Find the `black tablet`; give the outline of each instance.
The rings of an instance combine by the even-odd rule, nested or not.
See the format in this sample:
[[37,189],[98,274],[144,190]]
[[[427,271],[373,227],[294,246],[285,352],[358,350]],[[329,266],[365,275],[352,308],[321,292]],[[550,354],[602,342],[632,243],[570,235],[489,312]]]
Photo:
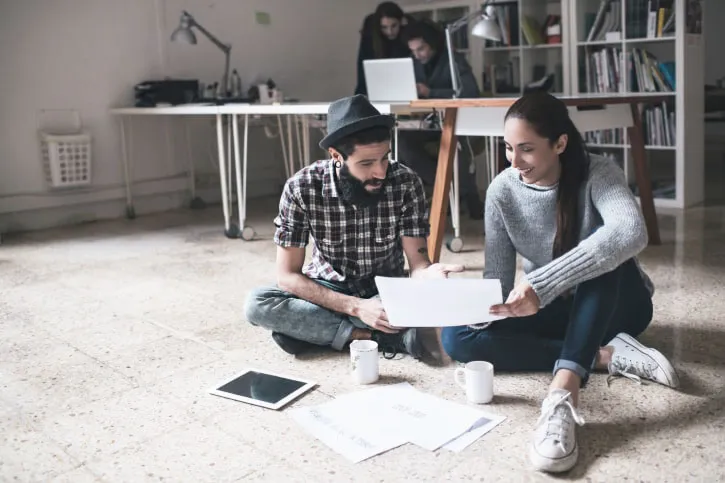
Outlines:
[[211,394],[263,407],[277,410],[315,387],[314,382],[293,377],[255,369],[247,369],[210,390]]

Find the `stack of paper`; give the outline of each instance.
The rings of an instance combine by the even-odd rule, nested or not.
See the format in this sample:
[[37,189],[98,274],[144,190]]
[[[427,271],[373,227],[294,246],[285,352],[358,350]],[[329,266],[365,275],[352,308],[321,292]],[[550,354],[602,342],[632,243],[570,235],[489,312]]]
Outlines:
[[460,451],[502,422],[505,417],[485,413],[475,408],[452,402],[420,392],[406,382],[357,392],[341,396],[332,401],[314,407],[298,408],[290,411],[291,416],[306,430],[332,449],[351,461],[356,463],[409,442],[432,451],[442,447],[452,451]]

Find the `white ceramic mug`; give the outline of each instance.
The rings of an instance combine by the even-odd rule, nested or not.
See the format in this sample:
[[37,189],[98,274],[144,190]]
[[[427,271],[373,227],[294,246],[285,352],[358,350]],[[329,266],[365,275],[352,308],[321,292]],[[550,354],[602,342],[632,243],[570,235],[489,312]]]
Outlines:
[[489,403],[493,398],[493,388],[494,368],[491,363],[483,361],[473,361],[468,363],[463,367],[456,368],[454,375],[455,382],[465,390],[468,401],[472,403],[481,404]]
[[370,384],[376,382],[379,377],[379,365],[378,346],[377,342],[370,340],[355,340],[350,345],[351,363],[353,379],[359,384]]

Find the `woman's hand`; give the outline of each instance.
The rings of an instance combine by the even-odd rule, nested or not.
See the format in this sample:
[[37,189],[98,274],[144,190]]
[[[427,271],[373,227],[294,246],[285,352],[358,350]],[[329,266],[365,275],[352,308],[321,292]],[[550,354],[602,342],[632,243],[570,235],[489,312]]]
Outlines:
[[540,306],[540,302],[539,298],[528,281],[524,280],[511,291],[505,303],[491,306],[489,314],[506,317],[521,317],[536,314],[539,310]]

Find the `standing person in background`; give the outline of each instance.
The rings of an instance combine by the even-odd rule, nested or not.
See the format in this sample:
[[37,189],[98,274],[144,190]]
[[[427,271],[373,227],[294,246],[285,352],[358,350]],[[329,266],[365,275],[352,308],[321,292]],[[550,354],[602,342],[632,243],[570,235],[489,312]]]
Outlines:
[[[454,98],[454,93],[448,54],[443,32],[436,26],[421,20],[406,27],[405,37],[409,49],[414,57],[415,76],[419,98]],[[415,171],[429,188],[434,185],[441,135],[441,130],[420,130],[399,132],[399,156],[401,161]],[[468,211],[470,219],[482,220],[484,207],[479,195],[474,173],[470,173],[470,166],[475,154],[471,140],[466,137],[460,137],[458,154],[460,197]],[[459,90],[457,98],[480,98],[479,88],[471,67],[463,55],[454,52],[454,58],[459,76]]]
[[410,57],[410,51],[401,34],[403,29],[410,20],[396,3],[387,1],[379,4],[375,12],[367,16],[363,24],[357,62],[357,84],[355,90],[355,94],[367,95],[367,89],[362,61],[372,59],[401,58]]

